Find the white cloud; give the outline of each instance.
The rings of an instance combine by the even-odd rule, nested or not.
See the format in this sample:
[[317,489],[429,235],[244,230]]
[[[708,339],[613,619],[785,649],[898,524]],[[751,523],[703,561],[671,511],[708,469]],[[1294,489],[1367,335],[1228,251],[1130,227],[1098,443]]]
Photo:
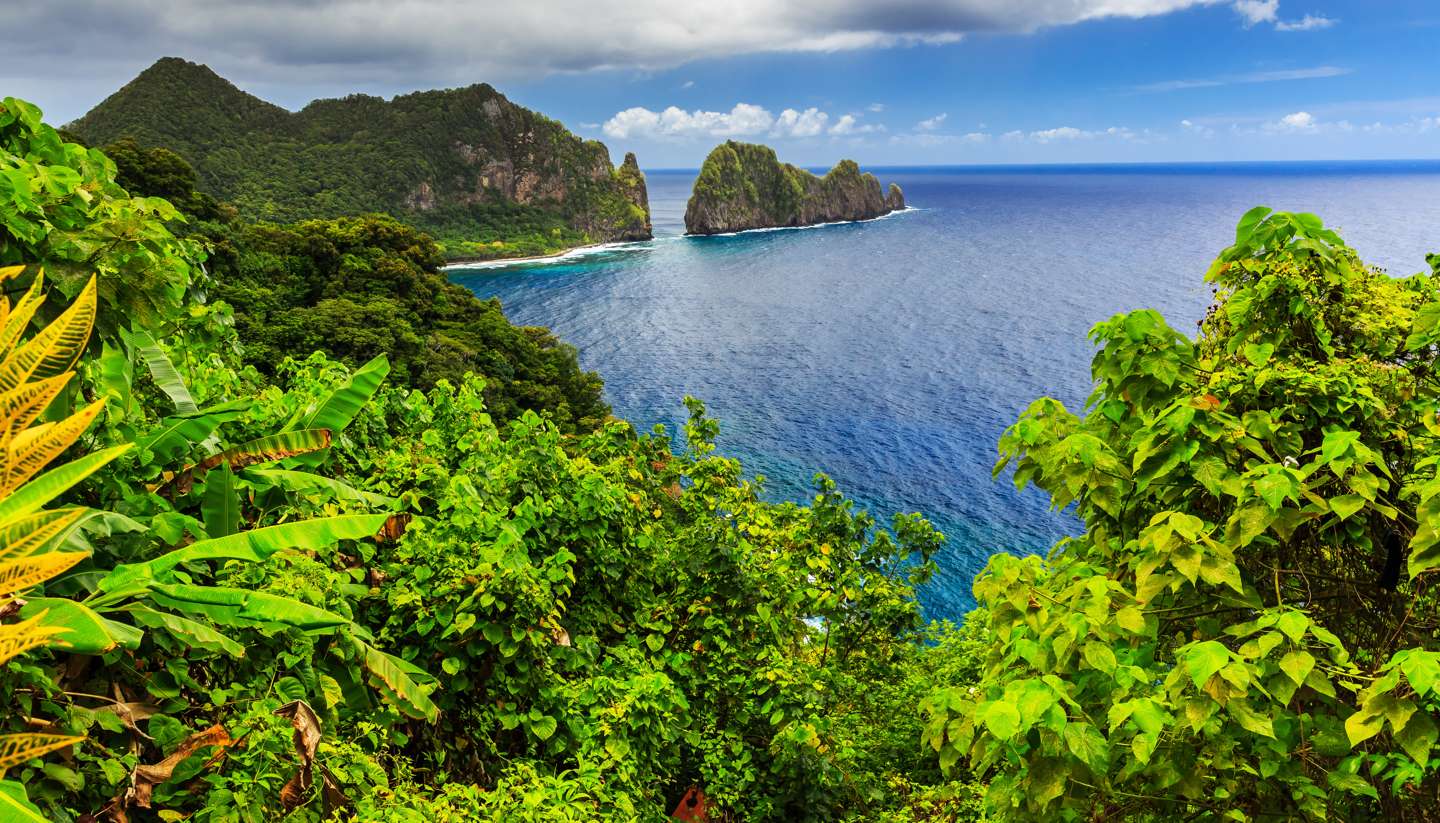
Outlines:
[[729,112],[687,111],[672,105],[659,113],[642,107],[633,107],[618,113],[605,122],[602,129],[607,136],[618,139],[637,137],[657,139],[674,138],[690,138],[702,136],[721,137],[747,136],[766,133],[777,120],[768,110],[752,104],[738,103]]
[[1236,0],[1234,8],[1244,20],[1247,26],[1252,26],[1264,23],[1272,23],[1277,20],[1279,0]]
[[941,113],[933,117],[920,121],[915,128],[922,131],[934,131],[940,128],[947,118],[949,113]]
[[1209,78],[1186,79],[1163,81],[1136,86],[1133,90],[1139,92],[1165,92],[1198,88],[1206,88],[1233,85],[1291,81],[1342,76],[1352,72],[1349,68],[1325,65],[1298,69],[1274,70],[1217,76]]
[[829,119],[828,114],[812,107],[802,111],[786,108],[774,122],[774,127],[771,131],[772,136],[800,138],[817,136],[825,129]]
[[1275,26],[1276,31],[1289,32],[1298,32],[1325,29],[1333,26],[1339,21],[1320,15],[1307,14],[1298,21],[1276,21]]
[[885,126],[878,124],[869,124],[859,122],[858,116],[853,114],[844,114],[829,130],[829,134],[837,136],[853,136],[886,131]]
[[680,89],[689,89],[695,87],[695,81],[691,80],[687,80],[681,85]]
[[870,104],[867,107],[867,111],[874,113],[879,113],[885,111],[886,107],[883,103],[876,102]]
[[1276,31],[1287,32],[1311,31],[1330,28],[1339,21],[1322,15],[1306,14],[1299,20],[1284,20],[1279,17],[1279,0],[1235,0],[1233,6],[1243,19],[1247,28],[1262,24],[1272,24]]
[[1311,113],[1304,111],[1299,111],[1283,116],[1277,121],[1265,124],[1264,128],[1271,132],[1306,133],[1315,133],[1319,127],[1315,118]]
[[1188,119],[1182,119],[1180,124],[1184,132],[1200,136],[1208,139],[1215,136],[1215,130],[1208,126],[1202,124],[1198,124]]
[[762,106],[741,102],[727,112],[700,110],[689,111],[673,106],[657,111],[642,107],[633,107],[617,113],[604,123],[602,129],[606,136],[616,139],[649,139],[672,140],[766,136],[779,139],[816,137],[827,133],[834,136],[857,136],[884,131],[883,125],[862,123],[858,114],[846,114],[832,122],[831,115],[815,107],[802,109],[786,108],[777,115]]
[[1124,140],[1131,140],[1137,137],[1136,133],[1127,127],[1112,127],[1102,130],[1090,131],[1068,126],[1063,126],[1055,128],[1030,132],[1028,138],[1036,142],[1047,143],[1062,141],[1089,140],[1104,138],[1112,138]]

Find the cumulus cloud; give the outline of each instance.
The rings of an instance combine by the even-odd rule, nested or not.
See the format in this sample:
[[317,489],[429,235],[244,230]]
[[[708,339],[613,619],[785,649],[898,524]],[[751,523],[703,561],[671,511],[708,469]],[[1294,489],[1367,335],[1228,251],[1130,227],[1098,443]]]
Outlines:
[[1091,140],[1102,138],[1113,138],[1125,140],[1131,140],[1137,137],[1136,133],[1129,128],[1116,126],[1101,130],[1085,130],[1069,126],[1062,126],[1056,128],[1033,131],[1026,135],[1029,139],[1039,143],[1047,143],[1064,141]]
[[1215,136],[1215,130],[1208,126],[1202,124],[1198,124],[1188,119],[1182,119],[1180,123],[1182,130],[1186,133],[1197,135],[1206,138],[1211,138]]
[[1272,24],[1277,31],[1288,32],[1310,31],[1329,28],[1336,24],[1337,20],[1314,14],[1306,14],[1298,20],[1282,20],[1279,15],[1279,0],[1235,0],[1234,7],[1249,28],[1261,24]]
[[[602,69],[665,69],[696,60],[766,52],[828,52],[956,42],[973,33],[1019,33],[1109,18],[1138,19],[1224,3],[1220,0],[910,0],[876,3],[869,0],[732,0],[723,4],[690,0],[535,0],[521,4],[489,0],[162,0],[8,0],[0,5],[0,31],[25,31],[26,37],[7,40],[7,63],[13,67],[35,59],[92,84],[102,77],[121,79],[164,53],[200,59],[241,84],[288,89],[303,81],[311,89],[436,86]],[[1258,0],[1237,0],[1247,9]]]
[[861,123],[857,114],[844,114],[829,130],[829,134],[837,136],[857,136],[872,133],[886,131],[885,126],[878,124]]
[[934,131],[940,128],[948,117],[948,113],[942,113],[932,117],[921,121],[917,124],[916,128],[921,131]]
[[640,107],[633,107],[618,113],[605,122],[601,130],[608,136],[619,139],[634,137],[665,138],[684,138],[701,136],[732,137],[762,134],[771,129],[777,119],[767,110],[754,104],[738,103],[728,112],[720,112],[699,110],[687,111],[673,105],[659,112]]
[[1312,133],[1318,130],[1318,125],[1316,119],[1311,113],[1304,111],[1299,111],[1284,116],[1274,123],[1265,124],[1268,130],[1279,132],[1307,132]]
[[762,106],[741,102],[727,112],[699,110],[688,111],[673,105],[657,112],[643,107],[633,107],[617,113],[604,123],[602,129],[605,135],[617,139],[651,139],[672,140],[766,136],[781,139],[789,138],[802,139],[825,135],[853,137],[884,131],[884,125],[863,123],[859,114],[846,114],[833,121],[830,114],[815,107],[802,109],[786,108],[777,115]]
[[1264,23],[1271,23],[1277,20],[1279,0],[1236,0],[1234,7],[1236,11],[1244,20],[1247,25],[1252,26]]
[[784,110],[776,120],[772,132],[772,136],[797,138],[812,137],[824,131],[829,120],[828,114],[812,107],[802,111],[791,109]]

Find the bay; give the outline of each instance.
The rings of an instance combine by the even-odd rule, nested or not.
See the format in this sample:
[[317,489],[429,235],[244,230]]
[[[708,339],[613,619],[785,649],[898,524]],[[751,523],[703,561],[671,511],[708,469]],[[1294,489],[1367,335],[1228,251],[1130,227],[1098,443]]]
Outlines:
[[1318,214],[1369,261],[1401,276],[1423,270],[1425,252],[1440,251],[1440,162],[1359,162],[872,169],[884,183],[899,182],[913,209],[874,221],[706,238],[683,238],[683,212],[695,171],[647,171],[656,239],[533,263],[451,269],[451,277],[483,297],[498,297],[514,322],[547,326],[579,349],[583,366],[601,373],[614,411],[643,430],[661,422],[676,432],[684,418],[683,395],[699,396],[722,427],[719,446],[765,480],[767,498],[805,501],[815,471],[824,471],[884,524],[894,511],[920,511],[948,536],[937,577],[920,592],[931,616],[957,618],[972,606],[971,581],[993,551],[1040,552],[1079,525],[1033,492],[1017,492],[1006,478],[990,479],[997,438],[1033,399],[1048,394],[1079,411],[1090,388],[1088,329],[1118,312],[1155,307],[1178,329],[1192,334],[1212,295],[1202,276],[1211,259],[1231,241],[1238,217],[1255,204]]

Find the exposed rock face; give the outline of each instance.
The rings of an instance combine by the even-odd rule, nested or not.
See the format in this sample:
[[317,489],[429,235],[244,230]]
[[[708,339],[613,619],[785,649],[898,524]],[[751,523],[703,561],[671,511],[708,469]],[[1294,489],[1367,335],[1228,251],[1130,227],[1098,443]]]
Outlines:
[[729,141],[713,150],[704,162],[687,206],[685,221],[687,234],[708,235],[760,228],[791,227],[831,222],[870,219],[906,208],[902,191],[893,182],[885,194],[876,176],[862,172],[853,160],[842,160],[822,178],[790,164],[782,164],[770,147]]
[[514,104],[488,85],[402,95],[389,100],[363,95],[316,101],[293,113],[246,94],[205,66],[165,57],[69,127],[96,146],[124,137],[173,149],[193,164],[207,193],[239,205],[241,212],[279,221],[383,211],[435,232],[461,238],[487,230],[545,232],[558,225],[583,235],[588,243],[651,237],[644,176],[632,155],[617,169],[602,142],[581,139],[557,122]]

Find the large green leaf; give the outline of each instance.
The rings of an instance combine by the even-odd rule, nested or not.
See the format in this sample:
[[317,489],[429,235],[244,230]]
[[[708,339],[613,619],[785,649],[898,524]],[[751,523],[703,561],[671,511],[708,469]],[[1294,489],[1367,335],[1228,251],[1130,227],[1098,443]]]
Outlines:
[[301,428],[328,429],[336,435],[347,426],[379,388],[390,371],[390,366],[385,355],[381,354],[357,369],[346,383],[336,389],[304,423]]
[[184,381],[164,350],[151,335],[143,331],[126,333],[127,342],[134,347],[145,362],[156,384],[171,400],[179,414],[196,414],[198,409]]
[[0,819],[9,823],[51,823],[36,806],[30,803],[24,785],[14,780],[0,780]]
[[252,403],[248,399],[219,405],[193,415],[171,417],[161,421],[159,428],[138,439],[137,443],[142,449],[151,452],[156,461],[163,463],[173,460],[186,453],[211,436],[219,426],[243,416]]
[[[347,382],[336,389],[304,423],[302,427],[312,429],[325,429],[336,435],[349,425],[365,404],[376,393],[391,369],[387,358],[382,353],[355,371]],[[324,454],[312,453],[288,460],[286,466],[318,466],[324,461]]]
[[152,584],[149,596],[156,604],[169,609],[205,616],[219,625],[244,626],[280,624],[308,631],[316,631],[346,627],[356,630],[361,629],[343,616],[283,596],[235,588],[178,584]]
[[48,503],[131,448],[131,444],[125,444],[91,453],[39,475],[0,502],[0,523],[35,512]]
[[250,440],[210,456],[199,462],[186,468],[161,488],[173,488],[184,494],[189,491],[194,481],[216,467],[225,464],[236,470],[249,466],[270,463],[328,448],[331,441],[331,432],[326,429],[305,429],[282,432]]
[[91,655],[103,654],[132,639],[130,634],[122,632],[119,638],[110,629],[110,622],[81,603],[61,598],[37,597],[28,599],[19,616],[24,619],[41,616],[40,625],[65,628],[65,632],[57,636],[56,640],[67,652]]
[[362,666],[367,673],[369,682],[386,700],[409,716],[432,722],[438,717],[438,709],[430,699],[425,689],[412,678],[406,669],[414,669],[399,659],[378,650],[358,638],[350,637],[361,657]]
[[100,582],[100,590],[111,593],[124,586],[147,580],[165,581],[178,564],[187,562],[231,559],[258,562],[281,550],[288,549],[316,550],[332,545],[341,540],[362,539],[376,535],[390,517],[386,514],[372,515],[347,515],[290,522],[197,542],[143,563],[119,565]]
[[290,492],[301,493],[317,493],[328,499],[351,502],[360,502],[379,507],[396,507],[398,503],[397,499],[358,489],[332,478],[308,472],[282,469],[250,469],[245,472],[245,479],[267,483]]
[[245,655],[245,647],[205,623],[181,616],[155,610],[136,605],[120,610],[130,615],[135,622],[153,629],[163,629],[176,639],[191,647],[213,652],[221,652],[237,658]]
[[233,474],[228,464],[224,464],[207,475],[202,506],[203,521],[207,535],[214,539],[236,534],[240,527],[240,501]]

